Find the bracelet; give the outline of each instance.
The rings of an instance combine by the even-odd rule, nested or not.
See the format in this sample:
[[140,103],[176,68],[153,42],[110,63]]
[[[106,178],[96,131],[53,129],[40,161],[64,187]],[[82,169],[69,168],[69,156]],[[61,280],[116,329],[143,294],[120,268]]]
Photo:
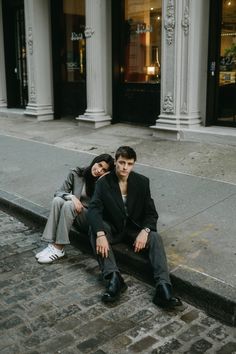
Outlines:
[[97,238],[104,237],[106,237],[105,232],[104,234],[97,236]]

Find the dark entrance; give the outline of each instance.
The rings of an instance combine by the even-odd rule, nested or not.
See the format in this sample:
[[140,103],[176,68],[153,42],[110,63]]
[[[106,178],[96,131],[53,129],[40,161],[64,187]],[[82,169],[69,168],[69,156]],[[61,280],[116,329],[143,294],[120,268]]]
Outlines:
[[161,55],[161,27],[162,15],[161,0],[141,1],[143,0],[112,0],[112,20],[113,32],[112,37],[113,49],[113,120],[116,122],[127,121],[147,125],[154,124],[160,112],[160,73],[161,65],[160,61]]
[[236,6],[235,1],[226,0],[211,0],[210,14],[209,47],[209,64],[208,87],[207,110],[207,125],[211,125],[211,124],[236,127]]
[[53,71],[54,95],[54,106],[55,118],[66,117],[66,116],[73,117],[83,114],[86,108],[86,73],[85,40],[84,36],[85,24],[85,1],[83,0],[72,1],[68,0],[51,0],[52,28]]
[[27,70],[26,59],[25,27],[24,10],[24,0],[2,0],[3,20],[4,42],[6,73],[7,98],[8,108],[25,108],[27,104],[28,100]]

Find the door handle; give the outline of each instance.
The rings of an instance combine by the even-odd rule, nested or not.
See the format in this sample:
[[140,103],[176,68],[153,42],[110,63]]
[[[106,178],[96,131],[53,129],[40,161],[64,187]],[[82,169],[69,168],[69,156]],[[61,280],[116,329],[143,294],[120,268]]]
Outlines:
[[210,70],[211,76],[215,76],[216,62],[214,61],[213,60],[210,64]]

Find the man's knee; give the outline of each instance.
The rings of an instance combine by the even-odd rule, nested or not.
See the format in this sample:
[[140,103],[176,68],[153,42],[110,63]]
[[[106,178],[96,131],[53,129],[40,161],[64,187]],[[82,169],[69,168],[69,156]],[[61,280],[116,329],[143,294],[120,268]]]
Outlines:
[[150,242],[148,242],[150,246],[153,246],[162,244],[162,240],[160,235],[157,233],[159,232],[153,231],[152,230],[149,234],[149,239],[148,241]]

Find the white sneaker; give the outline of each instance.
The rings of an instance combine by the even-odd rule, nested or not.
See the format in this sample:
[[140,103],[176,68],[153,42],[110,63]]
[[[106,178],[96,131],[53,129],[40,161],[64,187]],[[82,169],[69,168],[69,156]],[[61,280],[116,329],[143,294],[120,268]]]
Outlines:
[[50,250],[38,258],[38,262],[41,264],[46,264],[51,263],[65,256],[65,251],[64,249],[60,250],[55,247],[52,245],[51,244]]
[[48,244],[48,246],[41,251],[36,254],[35,257],[37,259],[44,255],[45,254],[49,252],[52,246],[52,244]]

